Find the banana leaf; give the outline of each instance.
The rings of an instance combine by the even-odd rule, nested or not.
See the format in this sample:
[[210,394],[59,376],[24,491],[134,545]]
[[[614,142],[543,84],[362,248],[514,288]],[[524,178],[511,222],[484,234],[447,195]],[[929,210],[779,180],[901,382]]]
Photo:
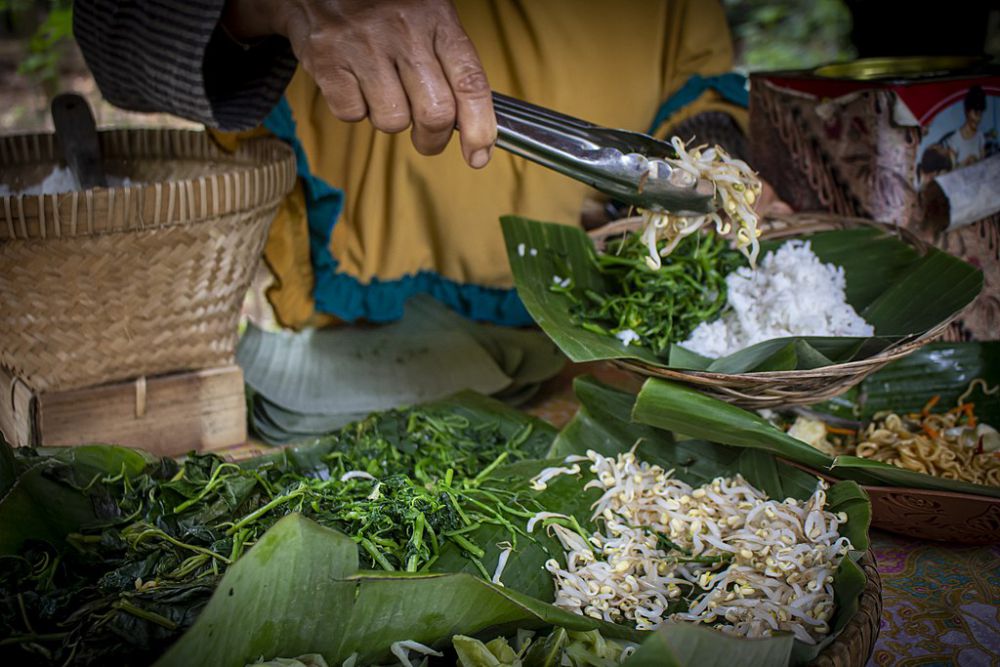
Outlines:
[[951,480],[903,469],[883,463],[855,457],[832,457],[791,436],[758,415],[705,395],[683,385],[658,379],[648,379],[638,394],[632,417],[637,421],[693,437],[707,438],[737,447],[765,451],[780,457],[830,474],[837,478],[853,480],[865,484],[948,491],[1000,497],[1000,489],[958,480]]
[[250,325],[240,341],[237,357],[249,386],[272,402],[286,410],[313,415],[370,412],[437,399],[463,389],[472,389],[487,394],[509,387],[511,380],[471,334],[449,325],[450,318],[442,319],[441,307],[418,301],[408,305],[407,316],[394,324],[370,329],[348,328],[269,333]]
[[[919,412],[933,396],[939,396],[938,409],[954,406],[973,380],[984,379],[990,387],[1000,384],[1000,341],[986,342],[932,343],[870,375],[849,391],[829,401],[812,406],[811,411],[850,419],[867,420],[878,411]],[[981,421],[993,425],[1000,425],[1000,393],[986,395],[978,387],[967,399],[975,404],[976,415]]]
[[229,569],[195,625],[156,663],[157,667],[239,667],[262,659],[310,653],[322,654],[328,664],[339,664],[356,653],[358,664],[379,664],[392,659],[388,649],[393,642],[410,640],[445,649],[455,634],[488,636],[507,634],[518,628],[535,629],[555,626],[582,631],[596,629],[609,638],[652,642],[634,663],[641,666],[655,659],[657,665],[702,665],[735,663],[764,667],[786,663],[792,642],[787,636],[761,640],[737,640],[694,625],[680,625],[660,633],[642,633],[577,615],[467,574],[407,575],[358,571],[357,547],[349,537],[292,514],[276,524],[246,556]]
[[289,515],[276,524],[245,557],[230,568],[195,625],[156,663],[160,666],[243,665],[264,658],[320,652],[329,664],[339,664],[357,652],[360,664],[376,664],[390,657],[388,647],[395,641],[410,640],[441,646],[455,634],[472,635],[491,630],[497,632],[518,627],[535,628],[553,624],[586,631],[597,626],[593,621],[557,609],[532,598],[502,589],[470,575],[405,575],[358,571],[357,545],[348,537],[296,515]]
[[[57,545],[63,543],[66,535],[92,523],[95,519],[95,507],[81,492],[96,476],[121,474],[135,475],[154,462],[154,457],[143,452],[122,447],[93,445],[68,448],[40,449],[37,457],[15,472],[16,476],[0,503],[0,555],[16,553],[27,539],[42,539]],[[8,447],[4,442],[0,447]]]
[[236,352],[251,394],[250,415],[254,433],[270,444],[298,442],[335,430],[372,412],[433,400],[467,388],[493,395],[513,405],[528,399],[539,389],[540,383],[559,372],[566,358],[543,333],[533,330],[498,327],[469,321],[428,296],[417,296],[408,301],[404,318],[394,324],[368,329],[348,328],[270,333],[248,325]]
[[[658,357],[646,347],[624,344],[612,336],[582,329],[571,319],[571,301],[565,294],[550,290],[554,278],[572,278],[571,290],[581,294],[587,289],[602,295],[613,291],[593,263],[594,245],[580,228],[539,222],[509,215],[501,219],[509,258],[518,293],[533,318],[570,359],[577,362],[613,359],[635,359],[660,367],[733,373],[807,369],[869,357],[901,339],[921,335],[970,303],[982,289],[982,272],[961,260],[933,248],[924,256],[891,234],[871,227],[816,233],[808,236],[819,259],[845,268],[847,301],[875,328],[876,335],[866,338],[794,337],[762,342],[717,360],[711,360],[673,345],[666,359]],[[762,251],[774,249],[778,242],[763,242]],[[519,247],[532,249],[538,252],[518,252]]]
[[625,664],[629,667],[663,667],[666,663],[663,656],[673,656],[677,664],[704,667],[728,667],[745,664],[746,649],[750,649],[761,663],[767,665],[784,665],[793,660],[793,638],[788,635],[761,640],[749,640],[726,635],[703,626],[683,624],[667,624],[658,629],[654,635],[642,643]]

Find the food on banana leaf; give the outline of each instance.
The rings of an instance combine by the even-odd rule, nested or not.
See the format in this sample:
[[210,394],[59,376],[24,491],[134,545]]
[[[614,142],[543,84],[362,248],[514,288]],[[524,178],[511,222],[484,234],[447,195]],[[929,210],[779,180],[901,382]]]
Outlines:
[[[737,374],[770,371],[808,370],[869,358],[900,342],[900,337],[922,336],[971,302],[983,287],[981,271],[932,247],[923,254],[888,230],[868,226],[811,233],[801,238],[821,261],[842,268],[846,278],[846,301],[876,332],[870,337],[791,336],[758,343],[717,359],[709,359],[680,345],[700,322],[716,320],[725,307],[725,277],[744,262],[714,230],[688,236],[656,271],[645,265],[646,248],[635,238],[620,240],[606,236],[602,249],[596,249],[594,240],[579,228],[506,215],[501,221],[517,291],[534,320],[572,361],[626,360],[646,367]],[[688,259],[673,269],[677,256],[692,257],[709,238],[737,261],[724,262],[718,257],[696,262]],[[763,250],[774,251],[782,244],[777,241],[760,242]],[[706,309],[691,321],[681,315]],[[665,273],[661,288],[659,273]],[[670,296],[676,290],[681,298]]]
[[868,423],[858,430],[828,425],[818,418],[798,416],[789,429],[789,434],[833,456],[848,455],[871,459],[924,474],[996,487],[1000,487],[1000,434],[993,426],[980,422],[976,417],[974,404],[966,400],[977,385],[982,386],[984,395],[998,393],[1000,387],[989,388],[982,379],[973,382],[953,407],[944,411],[935,411],[941,397],[932,397],[920,412],[901,414],[887,410],[876,412]]
[[[75,658],[75,664],[146,664],[193,623],[223,574],[281,517],[295,512],[353,537],[365,569],[427,571],[445,548],[457,549],[474,563],[485,579],[491,578],[480,562],[484,550],[465,536],[484,522],[510,523],[539,509],[528,497],[487,482],[488,475],[499,466],[540,455],[551,439],[551,433],[536,437],[532,420],[507,435],[500,420],[474,422],[456,411],[415,409],[380,413],[348,426],[313,446],[319,471],[302,469],[279,455],[254,465],[238,465],[214,455],[192,455],[180,464],[166,458],[151,465],[140,475],[99,475],[80,486],[85,498],[97,509],[97,523],[68,535],[69,551],[44,542],[28,541],[16,555],[0,556],[0,636],[0,657],[10,656],[17,665],[56,664]],[[68,467],[17,449],[21,466],[47,465],[46,474],[68,478]]]
[[768,252],[757,269],[740,267],[726,275],[726,307],[718,319],[704,319],[680,345],[707,358],[723,357],[763,341],[795,336],[868,337],[874,335],[875,329],[863,319],[847,301],[845,270],[831,263],[823,263],[813,252],[809,241],[789,240],[772,252]]
[[[0,533],[0,664],[146,665],[156,660],[164,667],[206,664],[235,667],[257,660],[299,655],[306,665],[319,653],[330,664],[453,664],[464,651],[491,664],[537,664],[539,656],[558,656],[559,664],[604,666],[625,658],[635,645],[639,664],[652,659],[694,666],[736,655],[748,665],[801,664],[813,659],[833,637],[809,645],[786,634],[752,642],[717,633],[706,623],[665,623],[654,633],[636,629],[636,623],[611,624],[552,605],[558,591],[544,563],[552,557],[565,564],[559,540],[535,526],[563,521],[582,536],[600,530],[605,519],[590,523],[588,508],[604,491],[586,486],[591,477],[576,458],[536,478],[537,491],[530,480],[567,456],[597,449],[612,457],[641,438],[643,457],[694,486],[744,474],[758,488],[795,496],[806,508],[815,478],[766,457],[704,442],[695,446],[630,422],[631,396],[577,382],[583,409],[555,441],[552,427],[480,397],[466,396],[416,409],[376,415],[317,443],[236,464],[211,456],[193,456],[181,464],[118,448],[99,446],[15,454],[15,475],[0,465],[0,520],[11,530]],[[868,503],[852,482],[830,488],[830,506],[850,516],[850,524],[802,525],[806,532],[833,530],[864,550]],[[837,604],[828,623],[833,631],[843,628],[856,608],[864,579],[851,554],[836,570]],[[721,558],[677,536],[671,558]],[[550,633],[525,650],[523,629]],[[697,614],[683,594],[669,612]],[[560,629],[598,632],[589,639],[569,636]],[[497,641],[497,635],[518,629],[518,637]],[[707,585],[689,581],[692,594]]]
[[652,631],[667,621],[690,621],[708,624],[735,635],[756,638],[787,630],[803,643],[814,644],[828,634],[834,610],[833,576],[842,558],[853,548],[849,539],[840,535],[839,527],[847,521],[847,514],[825,511],[827,485],[821,480],[809,501],[770,499],[740,476],[720,477],[694,488],[659,466],[638,460],[633,450],[610,458],[589,450],[586,456],[567,456],[566,466],[544,469],[532,482],[540,490],[557,476],[578,473],[583,462],[596,477],[585,485],[603,492],[593,507],[594,532],[585,530],[573,518],[549,512],[540,513],[529,524],[529,532],[539,520],[556,534],[565,551],[565,566],[554,558],[545,563],[557,586],[555,605],[582,615]]
[[644,249],[634,236],[610,240],[603,253],[592,256],[598,271],[608,279],[610,292],[602,295],[591,290],[577,291],[572,278],[555,278],[549,290],[566,294],[574,303],[570,310],[574,322],[588,330],[615,336],[625,345],[636,344],[645,346],[661,357],[668,356],[672,342],[708,358],[720,358],[767,340],[796,336],[872,337],[874,330],[845,299],[846,278],[843,268],[818,260],[808,241],[790,240],[768,254],[755,270],[739,265],[738,256],[714,233],[687,239],[654,271],[642,263]]

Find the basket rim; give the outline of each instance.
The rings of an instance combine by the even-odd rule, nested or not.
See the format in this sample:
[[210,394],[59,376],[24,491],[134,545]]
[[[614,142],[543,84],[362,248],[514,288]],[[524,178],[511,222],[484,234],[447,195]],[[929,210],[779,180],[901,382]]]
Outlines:
[[[902,358],[942,335],[949,325],[963,313],[964,308],[955,312],[931,329],[921,334],[902,337],[876,354],[866,358],[833,364],[814,369],[736,373],[722,373],[655,365],[639,359],[623,358],[608,360],[638,374],[657,377],[672,376],[679,380],[695,380],[723,385],[744,384],[749,387],[755,384],[765,384],[769,381],[785,381],[823,379],[835,379],[860,373]],[[822,231],[830,231],[839,226],[846,228],[868,226],[898,237],[923,255],[932,247],[908,230],[894,223],[855,217],[841,216],[825,212],[797,212],[791,214],[768,216],[761,221],[766,225],[778,223],[788,227],[764,230],[762,239],[783,238]],[[622,233],[642,219],[638,216],[612,221],[587,233],[593,241],[599,233]],[[798,394],[797,390],[789,389],[789,397]]]
[[[214,163],[208,173],[181,178],[47,194],[12,193],[0,196],[0,242],[140,231],[199,222],[238,212],[253,210],[271,205],[290,191],[296,178],[296,157],[291,147],[276,137],[266,136],[244,139],[232,152],[219,145],[207,130],[150,127],[146,128],[108,128],[99,130],[98,135],[105,150],[110,146],[114,155],[135,153],[137,159],[153,162],[201,160]],[[0,135],[0,164],[58,164],[62,161],[57,137],[52,131]]]
[[[883,605],[883,585],[877,567],[877,560],[873,547],[869,547],[856,562],[865,574],[865,585],[858,597],[858,608],[845,625],[834,641],[818,654],[810,664],[841,664],[835,652],[846,651],[850,657],[859,659],[848,664],[864,665],[873,653],[881,627],[880,623]],[[869,638],[864,633],[865,628],[871,632]]]

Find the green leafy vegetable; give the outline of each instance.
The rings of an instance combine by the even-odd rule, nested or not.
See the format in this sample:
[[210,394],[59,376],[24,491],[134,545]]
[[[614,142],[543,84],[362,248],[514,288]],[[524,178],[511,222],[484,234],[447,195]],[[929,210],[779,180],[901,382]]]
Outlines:
[[673,343],[685,340],[699,323],[717,318],[726,303],[726,275],[744,261],[738,252],[727,250],[725,242],[714,234],[688,237],[664,260],[661,269],[652,269],[645,263],[649,251],[636,234],[627,234],[609,242],[602,254],[591,253],[591,261],[605,280],[606,287],[603,293],[592,290],[575,291],[571,285],[550,284],[549,291],[562,292],[572,303],[572,321],[579,326],[610,335],[630,332],[638,337],[636,343],[650,348],[657,357],[666,358]]
[[483,524],[497,524],[516,540],[510,517],[529,514],[517,494],[482,483],[496,467],[540,454],[552,439],[552,427],[476,395],[465,394],[426,408],[377,414],[305,448],[283,451],[252,462],[235,465],[212,455],[192,456],[180,465],[168,459],[156,461],[130,449],[86,446],[46,455],[23,454],[23,471],[0,507],[0,520],[13,528],[1,537],[9,566],[0,571],[0,625],[19,664],[58,662],[72,654],[80,665],[127,660],[146,663],[190,625],[216,586],[219,577],[285,515],[298,512],[347,533],[366,567],[387,570],[426,571],[445,549],[466,555],[488,579],[480,560],[485,552],[465,536]]

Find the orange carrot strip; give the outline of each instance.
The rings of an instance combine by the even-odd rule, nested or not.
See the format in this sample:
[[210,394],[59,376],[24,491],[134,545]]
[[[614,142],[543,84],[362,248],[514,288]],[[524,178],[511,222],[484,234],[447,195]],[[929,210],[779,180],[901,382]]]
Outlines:
[[922,427],[923,431],[931,438],[936,440],[939,436],[939,432],[935,429],[927,424],[923,424]]
[[825,425],[826,432],[829,434],[843,435],[848,436],[857,436],[857,431],[853,429],[834,427],[829,425]]
[[934,395],[925,405],[922,410],[922,414],[925,415],[929,414],[931,410],[940,400],[940,395]]
[[974,403],[968,403],[964,405],[966,409],[964,411],[967,418],[967,426],[971,428],[976,427],[977,423],[976,417],[974,413]]

